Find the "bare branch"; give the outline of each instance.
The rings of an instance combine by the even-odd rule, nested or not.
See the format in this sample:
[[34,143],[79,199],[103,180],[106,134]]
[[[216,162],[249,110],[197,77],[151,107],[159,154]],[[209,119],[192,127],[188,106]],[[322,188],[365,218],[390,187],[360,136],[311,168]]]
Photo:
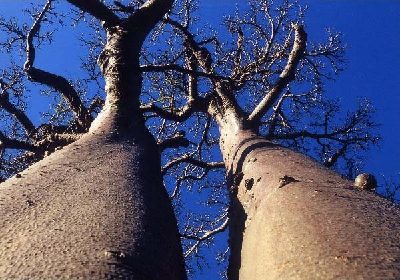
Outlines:
[[34,145],[24,141],[22,141],[15,139],[11,139],[7,137],[1,132],[0,133],[0,148],[4,148],[21,150],[36,151],[37,149],[38,148]]
[[184,133],[181,133],[179,132],[167,139],[160,141],[158,141],[158,145],[160,152],[164,151],[165,149],[172,148],[187,147],[190,145],[190,141],[185,137]]
[[97,97],[94,98],[89,106],[88,111],[89,113],[93,113],[100,109],[104,106],[105,101],[101,98],[97,96]]
[[295,24],[294,23],[293,27],[295,31],[295,41],[291,52],[288,59],[287,63],[285,67],[281,73],[278,80],[275,85],[260,102],[249,116],[248,119],[251,122],[255,123],[259,123],[264,114],[270,109],[278,98],[282,91],[287,85],[290,82],[295,78],[295,74],[297,66],[301,59],[304,53],[306,47],[307,35],[304,30],[303,26]]
[[[349,141],[349,139],[341,139],[339,136],[346,133],[346,128],[341,128],[343,129],[338,130],[328,133],[315,133],[305,130],[300,131],[291,133],[277,134],[272,134],[265,137],[269,140],[288,139],[303,138],[324,139],[329,139],[344,143],[345,142]],[[354,142],[364,139],[361,137],[354,137],[356,138],[351,138]]]
[[140,39],[144,39],[148,34],[156,25],[157,23],[161,21],[164,16],[171,8],[174,0],[147,0],[139,9],[129,16],[126,22],[128,27],[134,29],[140,35],[144,37]]
[[180,176],[176,181],[176,184],[172,194],[170,195],[170,199],[172,199],[176,198],[180,191],[181,187],[184,182],[185,181],[189,180],[194,181],[199,181],[203,179],[208,173],[206,170],[205,172],[201,172],[203,173],[199,176],[189,175]]
[[[195,59],[192,55],[190,51],[188,51],[186,60],[187,60],[188,71],[189,77],[187,95],[188,100],[186,104],[180,109],[174,110],[172,107],[171,111],[167,111],[158,107],[153,103],[140,107],[145,112],[151,111],[164,118],[178,122],[184,121],[191,117],[195,112],[206,112],[206,103],[205,99],[198,96],[198,86],[197,65]],[[179,69],[186,69],[186,68],[176,65],[175,66]],[[158,68],[163,68],[168,67],[168,65],[163,66]],[[169,65],[170,67],[174,65]]]
[[42,11],[35,21],[27,36],[27,45],[26,50],[27,58],[24,67],[24,69],[28,76],[32,81],[47,85],[60,93],[67,102],[76,117],[78,122],[83,129],[87,129],[92,121],[93,119],[83,104],[79,96],[79,95],[69,81],[63,77],[34,67],[33,65],[35,60],[35,48],[33,42],[34,35],[39,32],[42,20],[44,19],[45,14],[51,7],[52,0],[48,0]]
[[268,134],[273,134],[277,125],[277,120],[279,115],[280,117],[280,112],[283,104],[286,98],[290,93],[291,92],[287,92],[282,95],[273,109],[273,113],[270,118],[268,122],[269,123]]
[[120,2],[118,1],[113,1],[115,6],[118,8],[116,10],[124,13],[133,14],[131,13],[135,12],[135,7],[130,6],[126,6]]
[[35,49],[33,45],[33,40],[35,35],[39,32],[42,20],[43,20],[46,13],[50,10],[52,2],[52,0],[48,0],[45,5],[38,17],[37,17],[28,34],[26,40],[27,46],[26,44],[26,48],[27,58],[24,66],[24,70],[29,68],[33,65],[35,58],[36,54]]
[[197,249],[201,242],[206,240],[217,234],[222,232],[225,231],[229,224],[229,218],[226,218],[224,222],[218,227],[212,230],[208,231],[207,231],[201,236],[197,236],[187,235],[183,234],[182,237],[193,240],[197,240],[196,241],[184,254],[184,258],[188,257],[191,253]]
[[139,12],[143,14],[143,16],[146,16],[146,22],[150,24],[152,29],[163,17],[171,8],[174,1],[175,0],[148,0],[139,8]]
[[195,39],[193,35],[189,30],[189,29],[178,22],[169,18],[164,21],[169,24],[177,30],[182,34],[185,40],[185,45],[197,60],[199,65],[203,68],[205,72],[211,75],[212,71],[212,63],[211,54],[206,48],[201,46]]
[[167,163],[162,169],[162,175],[165,175],[168,170],[174,166],[183,163],[191,164],[205,169],[216,168],[224,168],[225,166],[223,162],[207,162],[194,158],[192,154],[185,154],[182,156],[174,159]]
[[144,114],[149,112],[154,113],[160,117],[166,119],[171,120],[177,122],[181,122],[185,121],[192,116],[194,112],[204,111],[203,99],[196,99],[194,100],[189,100],[188,102],[182,109],[173,111],[168,111],[164,109],[159,107],[153,103],[148,104],[140,106],[140,108]]
[[34,125],[27,115],[21,110],[16,107],[15,105],[10,102],[9,98],[9,94],[6,90],[7,88],[0,78],[0,88],[2,89],[2,93],[0,95],[0,107],[7,111],[10,114],[14,116],[17,121],[21,124],[25,131],[28,136],[32,136],[36,129]]
[[324,165],[329,168],[335,165],[339,158],[345,155],[345,154],[350,143],[344,143],[342,147],[336,151],[336,152],[323,162]]
[[121,22],[120,21],[119,17],[112,12],[109,8],[100,1],[98,0],[67,0],[67,1],[81,10],[81,11],[86,12],[90,14],[96,18],[106,23],[107,26],[114,26]]
[[144,65],[140,66],[141,71],[144,72],[157,72],[174,71],[185,74],[195,75],[199,77],[204,77],[212,79],[221,79],[228,80],[228,78],[226,77],[217,75],[213,73],[207,73],[200,71],[191,70],[176,64],[166,64],[162,65]]
[[33,67],[25,70],[31,80],[39,83],[44,84],[52,88],[61,93],[61,94],[68,104],[75,115],[78,122],[83,129],[87,129],[90,125],[93,119],[83,104],[78,93],[71,84],[68,80],[61,76]]

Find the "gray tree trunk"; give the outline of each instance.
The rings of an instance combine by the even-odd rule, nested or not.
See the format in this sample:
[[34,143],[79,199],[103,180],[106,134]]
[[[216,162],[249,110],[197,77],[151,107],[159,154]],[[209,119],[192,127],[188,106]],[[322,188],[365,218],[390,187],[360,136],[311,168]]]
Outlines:
[[228,274],[230,279],[252,280],[263,279],[400,279],[400,209],[372,192],[354,189],[352,183],[305,156],[263,140],[254,133],[220,120],[221,134],[221,147],[227,167],[230,171],[232,199],[230,237],[231,254]]
[[124,128],[116,125],[122,123],[116,119],[115,109],[106,108],[92,130],[80,140],[51,155],[0,186],[0,279],[53,279],[57,278],[106,279],[186,279],[176,222],[170,202],[162,183],[159,155],[155,142],[142,123],[130,125]]

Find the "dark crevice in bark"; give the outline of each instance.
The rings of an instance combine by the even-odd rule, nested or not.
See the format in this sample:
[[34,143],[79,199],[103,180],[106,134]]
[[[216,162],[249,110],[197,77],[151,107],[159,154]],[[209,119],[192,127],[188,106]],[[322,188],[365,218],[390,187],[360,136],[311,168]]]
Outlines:
[[[231,161],[231,165],[228,171],[228,178],[233,177],[233,174],[237,174],[242,173],[242,170],[244,162],[249,153],[259,148],[268,147],[279,147],[279,146],[262,138],[258,136],[254,136],[246,139],[238,143],[232,151],[230,151],[231,155],[230,157]],[[254,142],[248,145],[246,145],[251,142]],[[245,148],[241,150],[244,146]],[[230,182],[232,181],[227,181]]]
[[243,234],[245,230],[245,224],[247,217],[245,211],[237,197],[236,193],[232,192],[230,196],[229,219],[230,220],[229,227],[229,238],[228,242],[230,250],[230,254],[229,258],[227,274],[229,280],[239,280],[239,272],[241,265],[241,251],[243,239]]

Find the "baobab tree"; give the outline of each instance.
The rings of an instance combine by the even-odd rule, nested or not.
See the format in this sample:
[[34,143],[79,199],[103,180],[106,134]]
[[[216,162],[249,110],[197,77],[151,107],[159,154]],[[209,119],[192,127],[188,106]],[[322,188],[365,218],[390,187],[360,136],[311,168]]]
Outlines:
[[[139,108],[139,95],[142,81],[139,65],[139,56],[142,44],[148,34],[171,7],[173,1],[147,1],[131,16],[121,19],[100,1],[67,1],[83,12],[88,13],[102,22],[107,38],[99,63],[106,84],[105,91],[107,95],[102,111],[93,123],[89,110],[85,107],[71,83],[62,77],[35,67],[36,55],[34,41],[46,17],[46,13],[51,12],[53,1],[48,0],[25,36],[26,46],[26,60],[23,69],[30,80],[51,87],[64,97],[77,121],[75,135],[79,132],[86,132],[80,139],[4,183],[1,189],[1,255],[0,272],[1,278],[79,278],[108,279],[112,278],[143,279],[186,279],[177,225],[169,199],[162,183],[159,154],[156,143],[144,125],[144,120]],[[13,91],[3,84],[2,101],[26,131],[26,137],[33,139],[31,153],[41,153],[40,137],[42,132],[31,124],[25,114],[8,101],[8,91]],[[2,135],[2,144],[9,148],[15,142]],[[65,141],[66,131],[56,132],[55,128],[53,135]]]
[[[368,112],[368,105],[364,104],[342,124],[333,124],[329,121],[336,109],[332,103],[318,102],[322,80],[326,75],[326,65],[331,65],[333,72],[340,70],[342,46],[338,34],[330,34],[325,44],[307,44],[307,34],[302,23],[302,12],[294,12],[295,3],[284,2],[277,7],[268,1],[251,2],[249,10],[225,19],[232,44],[221,41],[213,35],[192,34],[189,15],[180,22],[172,19],[166,19],[182,42],[174,53],[187,53],[186,66],[173,57],[165,62],[166,55],[153,56],[163,58],[143,68],[150,71],[172,70],[189,75],[187,89],[182,96],[188,101],[182,106],[177,105],[183,100],[176,97],[180,87],[174,78],[157,79],[162,83],[153,83],[155,92],[163,93],[171,85],[177,84],[174,91],[175,104],[168,100],[161,106],[154,105],[159,99],[144,108],[173,121],[183,121],[195,112],[201,112],[215,120],[220,132],[219,144],[224,160],[231,199],[230,208],[230,259],[228,273],[229,279],[257,279],[295,277],[306,278],[312,275],[323,278],[336,277],[350,278],[362,275],[366,277],[397,274],[397,268],[393,261],[381,261],[379,269],[375,270],[373,263],[387,254],[394,256],[400,253],[392,238],[398,235],[398,230],[391,231],[399,210],[388,211],[389,217],[377,231],[374,223],[380,219],[381,211],[366,214],[363,209],[379,207],[391,210],[391,204],[368,192],[359,192],[352,187],[352,183],[324,168],[300,154],[276,145],[269,140],[287,140],[282,143],[294,148],[301,146],[307,149],[306,138],[315,139],[323,165],[331,167],[355,145],[362,148],[375,141],[374,137],[366,133],[371,125]],[[306,113],[314,112],[314,119],[306,124]],[[199,81],[201,77],[207,78],[208,88]],[[357,258],[357,263],[348,264],[347,260]],[[175,48],[172,39],[170,50]],[[393,248],[388,251],[380,248]]]
[[[185,279],[175,219],[161,181],[162,174],[168,187],[173,185],[170,196],[180,213],[184,187],[194,187],[200,180],[215,180],[215,173],[225,169],[227,189],[221,188],[222,182],[215,184],[207,203],[216,205],[220,211],[211,221],[201,218],[193,224],[181,224],[181,236],[187,239],[185,257],[194,254],[204,241],[229,227],[230,253],[228,275],[230,279],[258,279],[313,275],[320,277],[390,276],[398,273],[398,209],[370,192],[354,189],[351,183],[326,167],[354,166],[354,154],[376,142],[377,137],[370,133],[372,124],[369,105],[365,103],[341,123],[336,118],[339,106],[322,98],[324,79],[340,71],[343,49],[339,34],[329,33],[326,42],[315,44],[308,42],[302,11],[295,2],[250,1],[249,6],[224,19],[227,29],[222,36],[213,31],[200,32],[194,14],[196,6],[194,1],[179,1],[169,13],[173,1],[139,1],[131,3],[69,0],[79,10],[73,17],[74,23],[90,22],[93,36],[87,35],[81,40],[89,52],[82,65],[89,75],[75,84],[63,77],[35,67],[35,53],[39,46],[52,38],[51,27],[46,33],[46,24],[65,17],[50,0],[39,13],[32,12],[35,23],[19,27],[14,21],[1,20],[1,28],[9,37],[1,46],[11,51],[23,47],[24,67],[15,66],[3,74],[1,105],[10,124],[1,135],[3,176],[17,175],[2,185],[2,237],[3,245],[1,272],[6,276],[91,276],[96,278],[121,275],[138,279]],[[23,93],[28,83],[43,84],[62,96],[54,114],[43,125],[35,126],[26,113]],[[92,90],[105,81],[105,101]],[[12,265],[15,260],[29,260],[25,269]],[[308,154],[323,162],[324,167],[293,149]],[[223,163],[216,156],[217,145],[222,153]],[[26,166],[43,158],[40,162],[21,172]],[[160,169],[159,152],[163,153],[163,165]],[[14,238],[12,233],[17,231],[22,238]],[[31,254],[40,256],[33,260]]]

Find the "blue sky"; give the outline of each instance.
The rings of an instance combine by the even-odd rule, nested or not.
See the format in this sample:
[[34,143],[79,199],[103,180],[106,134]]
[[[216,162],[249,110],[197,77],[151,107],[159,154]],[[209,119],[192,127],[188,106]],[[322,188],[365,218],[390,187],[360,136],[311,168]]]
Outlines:
[[[351,109],[356,107],[357,99],[366,97],[371,100],[376,110],[376,121],[381,124],[380,133],[383,139],[380,145],[367,154],[364,171],[374,173],[382,183],[382,173],[386,176],[396,176],[400,171],[400,124],[400,72],[398,68],[400,64],[400,1],[394,0],[304,0],[299,3],[308,6],[305,22],[310,41],[318,41],[324,34],[326,28],[330,28],[343,34],[343,40],[347,46],[345,57],[347,61],[344,71],[337,77],[336,81],[328,83],[327,96],[340,98],[344,107]],[[211,18],[210,25],[223,14],[235,7],[234,1],[226,0],[217,1],[203,0],[201,8],[205,16]]]
[[326,27],[331,27],[338,31],[342,32],[347,46],[347,66],[335,82],[330,84],[328,88],[328,94],[340,97],[344,103],[351,104],[359,97],[366,97],[372,101],[376,109],[376,121],[381,124],[380,132],[383,139],[379,148],[368,153],[365,170],[376,174],[380,180],[381,174],[388,176],[394,176],[400,172],[400,134],[399,130],[400,112],[400,72],[397,68],[400,64],[400,1],[381,0],[377,1],[359,0],[309,0],[309,7],[307,19],[310,36],[318,36],[318,31]]

